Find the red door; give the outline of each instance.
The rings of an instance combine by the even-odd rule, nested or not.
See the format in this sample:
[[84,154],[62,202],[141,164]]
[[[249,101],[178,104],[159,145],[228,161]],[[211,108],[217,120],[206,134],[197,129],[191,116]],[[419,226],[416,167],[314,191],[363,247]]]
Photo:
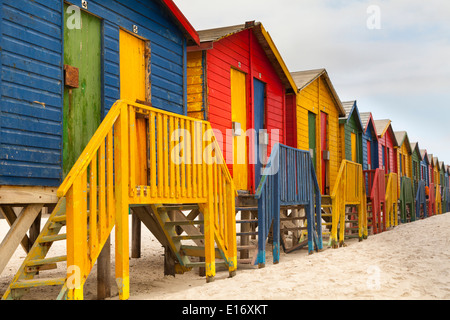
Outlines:
[[372,168],[372,163],[371,146],[371,142],[369,141],[367,141],[367,156],[368,170],[371,170]]
[[322,192],[327,195],[327,165],[328,161],[325,159],[329,159],[325,155],[326,152],[328,152],[327,139],[327,114],[321,112],[321,153],[320,151],[321,157],[322,179]]

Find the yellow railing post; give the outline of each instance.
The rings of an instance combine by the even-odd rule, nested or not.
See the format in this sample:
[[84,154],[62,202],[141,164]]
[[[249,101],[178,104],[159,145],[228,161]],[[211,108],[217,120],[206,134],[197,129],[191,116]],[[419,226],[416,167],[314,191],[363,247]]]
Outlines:
[[115,168],[114,172],[115,186],[115,253],[116,264],[115,268],[116,280],[119,292],[119,296],[121,300],[125,300],[129,298],[129,223],[128,216],[129,212],[128,197],[129,191],[128,187],[129,181],[129,168],[128,119],[127,105],[123,104],[120,111],[120,115],[114,126],[114,156]]
[[86,240],[87,236],[84,232],[87,223],[86,214],[83,210],[83,187],[82,175],[74,180],[73,185],[69,190],[66,197],[66,212],[67,222],[66,226],[67,242],[67,283],[68,291],[67,296],[69,300],[83,300],[83,290],[85,263],[87,248]]

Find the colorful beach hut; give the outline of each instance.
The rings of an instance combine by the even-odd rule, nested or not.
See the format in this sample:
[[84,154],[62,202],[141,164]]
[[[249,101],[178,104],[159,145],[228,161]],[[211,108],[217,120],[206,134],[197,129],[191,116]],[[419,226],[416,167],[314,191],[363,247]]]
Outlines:
[[[261,23],[252,21],[245,24],[198,31],[201,45],[188,47],[188,115],[199,119],[208,120],[214,129],[221,133],[223,138],[220,142],[228,166],[238,190],[254,194],[260,182],[261,170],[266,162],[275,143],[286,143],[286,104],[287,94],[294,96],[297,88],[273,41]],[[250,137],[253,142],[247,142]]]
[[291,73],[294,80],[298,88],[296,105],[287,105],[294,109],[296,122],[296,126],[295,131],[291,131],[296,138],[296,143],[294,146],[302,150],[310,151],[314,163],[322,194],[329,195],[334,184],[340,167],[339,150],[339,117],[345,117],[346,114],[341,101],[332,83],[326,69],[316,69],[314,70],[300,71]]
[[398,172],[397,161],[396,148],[398,145],[395,134],[393,129],[391,120],[386,119],[382,120],[376,120],[374,121],[379,140],[379,167],[385,170],[386,174]]
[[378,154],[379,150],[378,141],[378,135],[376,129],[374,120],[371,112],[361,112],[360,116],[364,131],[363,132],[363,141],[362,145],[363,155],[363,170],[374,170],[379,168],[379,158]]
[[432,159],[433,163],[433,171],[434,181],[436,200],[436,214],[442,214],[442,202],[441,185],[441,181],[440,168],[439,161],[438,157],[433,157]]
[[[109,248],[108,237],[114,226],[116,234],[115,275],[120,298],[127,299],[129,295],[129,236],[128,219],[131,202],[135,213],[138,208],[148,211],[144,215],[148,221],[157,216],[167,217],[167,208],[159,203],[189,203],[201,206],[206,197],[188,197],[181,189],[182,174],[175,174],[182,166],[169,165],[168,132],[181,122],[187,121],[187,46],[200,44],[198,34],[172,0],[78,1],[75,5],[62,1],[0,1],[1,19],[1,92],[0,133],[2,137],[0,175],[0,207],[12,224],[11,233],[16,236],[5,238],[0,251],[0,273],[20,243],[28,254],[5,294],[4,299],[20,298],[29,288],[53,285],[62,286],[58,298],[82,299],[84,282],[95,264],[103,247]],[[180,239],[168,236],[176,226],[164,224],[171,219],[163,219],[158,222],[153,219],[154,232],[165,247],[167,260],[189,271],[187,255],[180,251]],[[80,286],[67,285],[67,279],[33,279],[36,274],[55,267],[60,262],[67,263],[68,277],[72,267],[78,267]],[[195,248],[206,257],[207,279],[213,278],[215,270],[214,246],[216,241],[207,234],[216,227],[208,225],[209,215],[205,215],[205,230],[203,246]],[[51,244],[66,239],[67,255],[60,257],[46,257]],[[225,167],[219,173],[227,198],[233,198],[233,188]],[[54,210],[41,231],[39,213],[44,206]],[[210,188],[203,182],[205,196],[216,192],[211,183],[217,179],[211,175]],[[235,246],[231,241],[224,253],[227,258]],[[16,207],[24,207],[17,219],[12,209]],[[155,191],[160,196],[157,209],[154,204]],[[235,213],[232,201],[232,215],[223,215],[234,219]],[[25,234],[31,225],[31,236]],[[108,254],[103,258],[102,263],[109,260]],[[235,267],[231,258],[226,263]],[[207,122],[200,129],[206,131]],[[233,228],[228,228],[233,239]],[[220,241],[229,236],[223,234]]]
[[426,185],[426,181],[422,177],[422,164],[421,166],[423,160],[422,155],[418,142],[411,143],[412,156],[411,154],[412,168],[413,192],[415,199],[415,215],[411,217],[414,220],[423,217],[427,217],[427,204]]
[[412,176],[412,168],[411,153],[412,155],[411,145],[406,131],[395,132],[396,139],[398,143],[398,147],[396,148],[398,171],[398,179],[400,194],[400,204],[401,218],[403,223],[411,221],[414,219],[414,208],[415,200]]
[[427,150],[425,149],[420,149],[421,158],[422,160],[420,164],[421,170],[421,180],[424,180],[427,187],[430,185],[429,166],[430,165]]
[[345,117],[339,117],[340,137],[340,160],[348,160],[363,165],[363,134],[364,130],[357,105],[357,100],[351,101],[343,102],[343,107],[346,113]]

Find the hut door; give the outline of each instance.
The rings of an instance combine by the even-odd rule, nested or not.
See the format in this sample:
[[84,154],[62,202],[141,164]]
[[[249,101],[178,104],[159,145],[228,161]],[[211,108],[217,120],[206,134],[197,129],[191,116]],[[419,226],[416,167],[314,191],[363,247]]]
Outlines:
[[247,150],[246,132],[247,128],[246,78],[245,74],[235,69],[231,69],[231,97],[232,119],[234,131],[233,134],[233,179],[237,190],[248,190],[248,173]]
[[261,178],[262,161],[266,161],[265,157],[267,153],[267,145],[268,141],[264,138],[268,136],[264,130],[265,106],[265,84],[257,79],[254,79],[254,127],[256,134],[256,144],[255,175],[255,190],[258,186]]
[[351,133],[351,158],[352,162],[357,162],[357,137],[355,133]]
[[308,112],[308,127],[309,145],[309,149],[314,167],[316,170],[317,165],[316,160],[316,116],[313,112]]
[[371,141],[367,141],[367,158],[368,170],[372,170],[372,156]]
[[322,180],[322,190],[323,194],[328,194],[329,192],[327,189],[328,185],[327,181],[328,177],[327,176],[327,172],[329,172],[327,167],[329,162],[329,156],[328,143],[327,145],[328,139],[327,140],[328,130],[328,126],[327,128],[328,120],[328,115],[325,113],[321,112],[320,114],[321,126],[321,158]]
[[[67,24],[64,24],[64,66],[66,75],[65,79],[63,113],[63,178],[67,175],[86,146],[100,124],[102,99],[101,66],[101,42],[102,32],[100,19],[81,10],[81,28],[68,28]],[[64,6],[65,22],[69,18],[67,11],[68,4]],[[78,82],[76,75],[78,70]]]
[[[150,90],[146,88],[148,83],[147,68],[147,62],[149,57],[146,56],[146,41],[140,39],[124,30],[120,30],[120,34],[119,38],[120,44],[120,81],[121,99],[126,99],[135,102],[137,101],[150,102]],[[147,141],[146,137],[147,133],[147,120],[139,117],[136,121],[136,126],[137,146],[142,146],[137,148],[137,153],[135,157],[136,169],[136,185],[148,185],[148,179],[147,175],[148,171],[147,156]]]

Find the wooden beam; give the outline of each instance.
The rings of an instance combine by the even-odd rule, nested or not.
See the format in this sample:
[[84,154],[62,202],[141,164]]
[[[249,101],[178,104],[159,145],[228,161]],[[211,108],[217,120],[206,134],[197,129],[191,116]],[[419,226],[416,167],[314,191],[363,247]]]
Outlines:
[[0,245],[0,274],[1,274],[14,253],[21,242],[24,236],[35,220],[42,208],[44,204],[33,204],[26,207],[15,221],[10,230]]
[[[3,214],[9,225],[11,227],[17,219],[17,218],[16,214],[11,206],[3,206],[1,207],[0,208],[0,213],[4,213]],[[25,234],[21,242],[21,246],[27,254],[29,252],[29,248],[31,248],[31,242],[28,236]],[[26,209],[24,207],[19,215]]]
[[0,204],[6,204],[16,206],[20,204],[50,204],[58,202],[58,198],[56,194],[57,188],[45,187],[29,187],[7,186],[0,186]]
[[111,241],[109,236],[98,258],[97,263],[97,300],[103,300],[107,298],[111,297],[111,256],[110,258],[111,252]]

